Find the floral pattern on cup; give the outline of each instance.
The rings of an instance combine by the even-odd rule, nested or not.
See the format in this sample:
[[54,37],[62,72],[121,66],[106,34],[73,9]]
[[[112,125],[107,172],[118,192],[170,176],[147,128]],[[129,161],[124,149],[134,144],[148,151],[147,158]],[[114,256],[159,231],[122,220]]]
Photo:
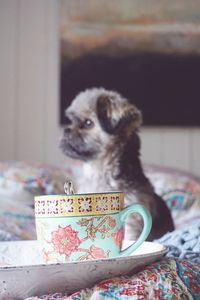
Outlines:
[[48,214],[58,214],[58,201],[54,200],[55,201],[48,201]]
[[[152,221],[151,215],[144,206],[136,203],[124,208],[124,194],[121,192],[102,193],[61,195],[44,195],[35,197],[35,215],[37,239],[43,241],[44,248],[43,251],[44,258],[47,263],[64,263],[70,261],[76,261],[92,259],[103,259],[129,255],[139,247],[146,239],[151,229]],[[143,220],[144,225],[140,235],[137,240],[132,243],[132,245],[125,249],[121,248],[124,237],[124,227],[126,218],[130,215],[135,213],[140,214]]]
[[45,213],[45,202],[43,201],[38,201],[37,204],[37,208],[38,214],[44,215]]
[[108,210],[108,198],[106,197],[97,197],[96,200],[96,209],[97,211],[101,211],[105,212],[104,211]]
[[104,249],[100,248],[101,247],[97,247],[93,245],[89,248],[89,249],[86,254],[80,257],[79,260],[86,260],[97,259],[101,259],[108,258],[109,256],[109,251],[105,252]]
[[78,248],[81,243],[81,241],[78,236],[78,232],[72,229],[71,225],[69,225],[63,228],[61,227],[60,226],[57,230],[52,232],[52,237],[51,241],[53,245],[55,251],[59,253],[59,254],[63,254],[67,256],[71,255],[72,252],[77,251]]
[[105,239],[112,236],[116,245],[120,250],[123,234],[123,228],[116,228],[116,220],[111,216],[107,215],[107,216],[84,217],[79,219],[74,226],[74,227],[78,226],[85,227],[85,236],[81,237],[80,236],[78,231],[74,229],[72,225],[63,226],[58,226],[57,230],[52,230],[50,239],[45,241],[50,245],[48,252],[45,248],[43,251],[43,253],[46,263],[58,254],[65,257],[65,261],[68,261],[71,255],[75,253],[79,253],[77,260],[98,259],[109,258],[110,251],[97,246],[93,244],[88,248],[85,243],[88,239],[92,242],[99,236],[100,238]]
[[120,204],[117,198],[118,197],[112,197],[111,195],[111,209],[117,211],[121,210],[120,209]]
[[74,211],[73,203],[73,199],[69,199],[71,198],[67,199],[61,199],[60,202],[60,213],[62,214],[73,213]]
[[86,197],[88,198],[78,198],[78,211],[81,213],[87,213],[92,211],[92,200],[90,196],[90,198]]
[[121,241],[123,240],[124,236],[124,232],[123,228],[121,228],[116,231],[117,232],[112,233],[112,236],[114,240],[116,245],[119,247],[121,247]]
[[76,195],[70,198],[70,195],[48,196],[40,196],[36,197],[35,204],[35,217],[42,217],[46,216],[50,217],[59,216],[77,216],[81,214],[86,215],[91,215],[91,213],[96,215],[103,214],[108,214],[120,211],[123,207],[124,202],[123,197],[123,193],[114,193],[108,194],[104,194],[82,195]]

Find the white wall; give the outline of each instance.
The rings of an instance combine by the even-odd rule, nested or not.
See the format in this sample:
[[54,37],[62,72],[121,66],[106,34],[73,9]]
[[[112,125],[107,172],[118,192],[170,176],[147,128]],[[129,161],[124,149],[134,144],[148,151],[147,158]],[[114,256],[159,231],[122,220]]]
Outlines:
[[[61,131],[59,124],[59,113],[58,109],[59,89],[59,39],[58,32],[59,2],[55,0],[0,0],[0,144],[0,160],[4,160],[13,159],[48,163],[60,165],[64,163],[65,159],[58,148],[58,141]],[[163,165],[176,167],[196,173],[200,175],[200,161],[199,157],[200,149],[200,128],[195,128],[191,129],[187,128],[169,128],[150,127],[141,129],[142,145],[142,157],[144,161]]]

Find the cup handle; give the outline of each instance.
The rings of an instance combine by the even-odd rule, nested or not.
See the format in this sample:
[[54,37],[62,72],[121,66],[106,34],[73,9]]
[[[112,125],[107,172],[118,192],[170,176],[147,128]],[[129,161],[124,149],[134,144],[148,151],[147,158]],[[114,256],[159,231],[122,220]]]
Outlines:
[[131,245],[125,249],[120,252],[120,256],[127,256],[129,255],[135,250],[145,241],[149,234],[151,230],[152,224],[152,218],[149,212],[143,205],[139,204],[134,204],[125,208],[119,213],[121,222],[124,222],[127,216],[133,213],[137,213],[140,214],[143,219],[143,223],[144,223],[142,232],[141,233],[138,239]]

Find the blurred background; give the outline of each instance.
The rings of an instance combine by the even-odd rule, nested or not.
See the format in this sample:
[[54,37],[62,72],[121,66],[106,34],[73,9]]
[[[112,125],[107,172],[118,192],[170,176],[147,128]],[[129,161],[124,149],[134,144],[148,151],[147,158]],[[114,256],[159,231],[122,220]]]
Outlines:
[[[144,113],[144,124],[141,129],[142,149],[142,161],[181,169],[200,175],[200,93],[198,88],[200,76],[200,2],[193,0],[160,1],[156,0],[113,0],[109,1],[75,0],[0,0],[0,157],[0,161],[11,160],[19,160],[51,164],[61,166],[69,163],[58,148],[58,143],[64,121],[63,110],[78,91],[87,87],[103,85],[108,88],[114,88],[133,100]],[[119,76],[114,79],[110,74],[118,72]],[[102,75],[94,78],[94,74],[99,75],[101,69]]]

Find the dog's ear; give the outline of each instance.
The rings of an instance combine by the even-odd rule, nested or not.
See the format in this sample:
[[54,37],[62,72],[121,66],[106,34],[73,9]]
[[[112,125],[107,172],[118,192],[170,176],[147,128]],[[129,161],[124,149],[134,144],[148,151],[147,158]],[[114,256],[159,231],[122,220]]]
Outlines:
[[113,134],[120,131],[121,130],[125,130],[128,128],[131,132],[138,129],[142,122],[142,115],[141,113],[134,105],[124,101],[118,101],[118,98],[117,101],[114,97],[107,95],[102,95],[98,98],[97,103],[97,114],[101,125],[103,129],[107,132],[111,134]]

